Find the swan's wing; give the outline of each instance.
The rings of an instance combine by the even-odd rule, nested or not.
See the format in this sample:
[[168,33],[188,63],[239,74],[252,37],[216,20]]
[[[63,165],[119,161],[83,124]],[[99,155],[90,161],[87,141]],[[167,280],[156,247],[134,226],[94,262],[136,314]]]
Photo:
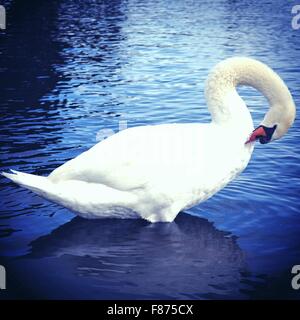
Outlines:
[[201,125],[194,125],[174,124],[172,125],[164,125],[135,127],[120,132],[102,141],[87,151],[83,153],[54,170],[49,177],[52,181],[73,180],[77,180],[104,184],[113,188],[121,190],[129,190],[141,188],[150,183],[154,183],[163,184],[165,181],[177,179],[180,175],[184,176],[186,168],[191,168],[191,160],[198,169],[201,167],[199,151],[203,152],[203,147],[201,147],[201,134],[205,126]]

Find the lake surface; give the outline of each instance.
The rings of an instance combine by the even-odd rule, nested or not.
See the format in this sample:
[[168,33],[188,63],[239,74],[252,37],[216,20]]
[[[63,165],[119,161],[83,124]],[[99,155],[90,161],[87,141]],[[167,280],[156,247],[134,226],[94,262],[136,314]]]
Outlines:
[[[251,56],[265,62],[277,71],[289,87],[298,106],[300,105],[300,31],[293,30],[291,25],[293,1],[231,1],[153,0],[147,1],[121,0],[99,1],[95,0],[27,1],[2,1],[7,10],[7,29],[0,32],[0,98],[1,172],[10,168],[46,176],[56,167],[84,151],[96,143],[103,129],[118,131],[118,127],[177,122],[208,122],[210,118],[203,95],[204,82],[211,67],[224,58],[239,55]],[[91,221],[78,218],[68,210],[48,202],[1,177],[0,234],[0,261],[7,269],[7,291],[0,291],[0,298],[156,299],[197,299],[300,298],[300,293],[291,288],[291,266],[300,263],[300,143],[300,124],[298,118],[284,139],[267,145],[257,145],[250,163],[241,176],[209,200],[179,215],[173,224],[150,224],[141,220],[105,220]],[[256,126],[261,121],[267,109],[267,100],[253,89],[242,87],[239,91],[249,105]]]

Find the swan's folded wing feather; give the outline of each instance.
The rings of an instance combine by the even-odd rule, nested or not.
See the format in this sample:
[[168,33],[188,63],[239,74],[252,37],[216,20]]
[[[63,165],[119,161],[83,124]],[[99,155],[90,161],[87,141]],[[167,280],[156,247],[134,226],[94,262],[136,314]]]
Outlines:
[[[105,184],[110,187],[126,191],[141,188],[150,183],[160,183],[173,175],[178,177],[187,166],[188,161],[194,156],[191,154],[197,152],[199,144],[199,126],[171,125],[160,125],[158,126],[134,127],[118,133],[102,141],[87,151],[83,153],[54,170],[49,177],[52,181],[57,181],[74,179],[82,181]],[[189,158],[185,160],[185,153]],[[195,158],[199,158],[199,155],[194,155]],[[198,160],[197,165],[200,165]]]
[[65,163],[56,169],[49,175],[49,179],[55,182],[67,180],[78,180],[87,182],[100,183],[121,190],[129,190],[143,187],[147,182],[147,178],[150,172],[145,169],[149,168],[150,158],[146,155],[151,153],[150,146],[147,147],[147,141],[148,130],[145,130],[146,127],[136,127],[118,133],[100,142],[90,149]]

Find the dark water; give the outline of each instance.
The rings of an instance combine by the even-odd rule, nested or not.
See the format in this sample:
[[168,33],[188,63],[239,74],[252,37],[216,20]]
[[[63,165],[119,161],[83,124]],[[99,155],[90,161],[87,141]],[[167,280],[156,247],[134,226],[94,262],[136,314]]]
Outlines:
[[[293,1],[230,1],[170,1],[98,0],[26,1],[1,1],[7,7],[7,29],[0,32],[0,99],[1,171],[12,168],[45,176],[59,165],[95,144],[100,130],[105,128],[117,131],[119,126],[179,122],[206,122],[210,120],[203,96],[203,84],[210,68],[220,60],[235,55],[245,55],[257,58],[273,67],[288,85],[298,106],[300,105],[300,31],[293,30],[291,25]],[[286,137],[269,145],[257,146],[250,164],[242,175],[210,200],[179,215],[174,224],[152,224],[139,220],[113,220],[89,221],[74,217],[70,211],[52,204],[1,178],[0,235],[0,263],[7,267],[7,291],[0,291],[0,298],[166,298],[187,299],[232,298],[299,298],[299,293],[291,288],[291,267],[300,263],[300,206],[299,202],[300,182],[300,126],[298,118]],[[240,92],[248,104],[257,125],[267,110],[267,101],[252,89],[242,88]]]

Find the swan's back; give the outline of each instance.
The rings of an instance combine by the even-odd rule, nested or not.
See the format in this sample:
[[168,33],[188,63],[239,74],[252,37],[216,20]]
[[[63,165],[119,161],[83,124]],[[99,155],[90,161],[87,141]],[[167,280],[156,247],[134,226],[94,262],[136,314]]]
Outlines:
[[[172,170],[180,166],[184,171],[190,170],[193,165],[201,166],[201,153],[204,153],[204,145],[207,140],[207,136],[213,137],[209,132],[209,126],[197,124],[165,124],[167,125],[145,126],[131,128],[122,131],[100,142],[89,150],[83,153],[54,170],[48,177],[55,182],[73,179],[89,182],[100,182],[122,190],[137,188],[151,178],[151,180],[162,177],[167,174],[171,174]],[[204,162],[205,153],[202,158]]]

